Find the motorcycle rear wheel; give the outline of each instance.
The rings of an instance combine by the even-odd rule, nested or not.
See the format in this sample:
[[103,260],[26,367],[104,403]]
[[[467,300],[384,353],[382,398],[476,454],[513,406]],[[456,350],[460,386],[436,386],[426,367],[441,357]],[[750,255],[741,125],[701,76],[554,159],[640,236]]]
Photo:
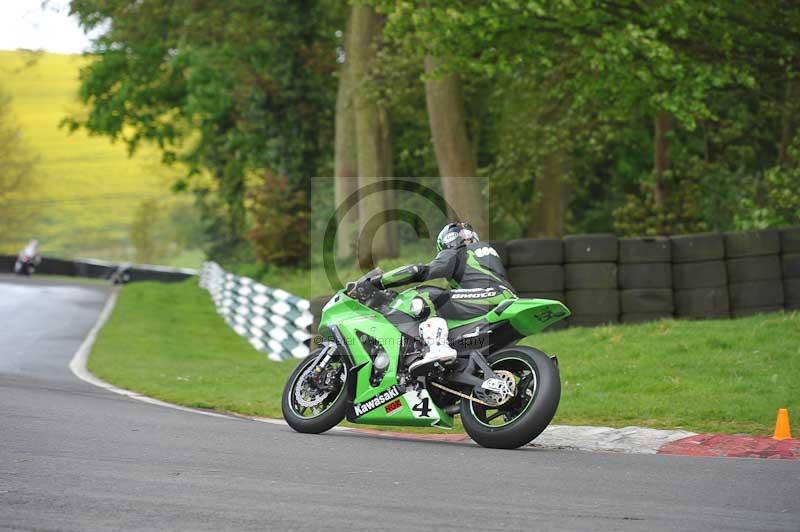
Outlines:
[[515,377],[517,390],[514,397],[506,403],[495,408],[490,408],[466,399],[462,399],[461,410],[462,422],[466,431],[473,440],[482,446],[491,448],[512,449],[526,445],[540,435],[553,419],[559,403],[561,388],[559,370],[554,361],[542,351],[526,346],[515,346],[495,352],[487,357],[487,361],[493,370],[502,370],[511,372]]
[[[344,362],[341,362],[340,384],[335,390],[331,392],[319,403],[318,407],[305,407],[297,401],[296,386],[311,386],[307,381],[307,374],[320,351],[314,351],[299,364],[290,375],[284,389],[282,399],[282,409],[283,417],[291,428],[298,432],[317,434],[330,430],[344,419],[346,411],[346,388],[347,368]],[[311,397],[311,402],[319,400],[315,397]],[[303,390],[299,394],[303,396]]]

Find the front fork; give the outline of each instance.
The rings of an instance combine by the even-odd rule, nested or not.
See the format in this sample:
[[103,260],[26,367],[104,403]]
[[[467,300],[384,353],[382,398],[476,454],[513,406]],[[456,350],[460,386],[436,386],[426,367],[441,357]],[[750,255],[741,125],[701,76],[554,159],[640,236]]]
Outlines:
[[317,373],[321,372],[333,356],[333,354],[337,351],[337,347],[334,342],[324,341],[320,343],[321,349],[313,364],[313,371]]
[[337,346],[335,342],[321,342],[321,349],[313,363],[310,378],[316,385],[320,385],[320,378],[323,374],[323,371],[327,365],[336,353],[337,351]]

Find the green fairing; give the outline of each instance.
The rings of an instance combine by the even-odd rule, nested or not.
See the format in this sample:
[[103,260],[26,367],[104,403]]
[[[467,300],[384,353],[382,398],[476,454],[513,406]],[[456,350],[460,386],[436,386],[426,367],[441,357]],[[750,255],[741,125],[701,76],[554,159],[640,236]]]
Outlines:
[[[320,331],[328,331],[335,326],[341,334],[352,355],[354,367],[358,368],[353,403],[359,405],[374,403],[374,407],[357,417],[353,422],[378,425],[435,426],[450,429],[453,425],[453,418],[432,401],[426,391],[418,392],[394,393],[395,387],[399,384],[397,378],[401,333],[385,316],[351,298],[341,290],[323,311],[320,324]],[[494,307],[484,315],[466,320],[447,320],[451,330],[464,325],[484,320],[491,324],[508,320],[522,338],[537,333],[553,323],[567,317],[571,312],[559,301],[540,299],[516,299],[498,315]],[[373,368],[372,359],[358,338],[359,333],[364,333],[378,340],[388,356],[389,364],[379,383],[374,387],[370,381]],[[393,311],[412,316],[410,308],[412,299],[418,296],[424,298],[428,295],[413,288],[400,293],[389,306]]]
[[511,325],[524,337],[541,332],[548,326],[569,316],[570,312],[564,304],[556,300],[538,299],[517,299],[499,316],[493,312],[489,313],[488,318],[490,323],[506,319],[510,320]]
[[[414,316],[411,310],[411,301],[416,297],[420,297],[424,298],[427,294],[423,292],[418,292],[415,288],[410,290],[406,290],[398,294],[398,295],[392,302],[390,306],[393,310],[398,310],[410,316]],[[425,301],[429,302],[429,298]]]
[[[335,325],[343,337],[352,355],[355,367],[364,366],[357,372],[356,391],[353,400],[355,404],[363,403],[389,390],[398,384],[397,377],[401,333],[381,314],[340,292],[337,296],[338,301],[323,311],[319,330],[329,329],[331,325]],[[429,400],[429,405],[438,415],[438,419],[416,417],[411,409],[408,398],[404,395],[399,398],[403,406],[388,413],[386,408],[393,400],[357,418],[356,423],[401,425],[410,426],[429,426],[434,425],[445,428],[452,428],[454,419]],[[389,364],[378,386],[373,386],[370,381],[373,365],[372,360],[358,338],[358,333],[365,333],[379,340],[389,358]],[[409,301],[416,294],[409,294],[405,296]]]

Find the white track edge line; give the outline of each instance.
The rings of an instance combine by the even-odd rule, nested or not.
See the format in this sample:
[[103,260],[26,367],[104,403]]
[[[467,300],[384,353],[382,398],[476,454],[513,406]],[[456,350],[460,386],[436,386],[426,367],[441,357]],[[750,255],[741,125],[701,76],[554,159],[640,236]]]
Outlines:
[[[231,420],[249,420],[267,424],[288,426],[284,420],[271,418],[241,415],[231,415],[183,406],[170,403],[119,387],[104,381],[93,374],[87,368],[88,358],[99,331],[107,322],[116,304],[120,288],[115,288],[109,296],[96,322],[70,361],[69,368],[76,377],[88,383],[114,393],[149,404],[169,408],[175,410]],[[358,430],[347,427],[333,427],[332,431],[350,432]]]
[[99,331],[105,324],[109,318],[115,306],[118,297],[119,289],[115,288],[111,293],[106,302],[97,321],[84,340],[70,361],[69,368],[76,377],[88,383],[114,393],[147,403],[182,411],[195,413],[218,418],[237,419],[237,417],[172,404],[115,386],[100,379],[91,373],[87,367],[88,357]]

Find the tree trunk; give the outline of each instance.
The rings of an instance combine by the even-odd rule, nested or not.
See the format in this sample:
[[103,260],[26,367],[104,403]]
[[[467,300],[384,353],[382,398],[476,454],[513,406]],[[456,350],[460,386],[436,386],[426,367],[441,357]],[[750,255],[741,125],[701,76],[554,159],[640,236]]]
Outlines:
[[[483,197],[480,181],[476,176],[476,166],[472,144],[468,136],[460,77],[456,74],[451,74],[439,79],[428,79],[425,83],[427,108],[437,163],[442,181],[442,186],[448,206],[448,214],[452,220],[468,221],[482,238],[490,238],[486,203]],[[429,76],[440,65],[435,58],[427,56],[425,60],[425,71]]]
[[659,111],[655,117],[654,138],[654,173],[655,181],[653,198],[656,205],[663,208],[668,200],[671,193],[670,187],[664,175],[669,167],[669,147],[668,134],[670,126],[668,113],[664,111]]
[[[384,197],[384,203],[386,211],[389,215],[386,221],[386,228],[388,247],[387,252],[389,257],[395,258],[400,256],[399,223],[396,215],[397,205],[397,191],[392,187],[387,186]],[[385,108],[381,108],[381,115],[382,130],[384,134],[382,141],[382,156],[385,163],[384,172],[384,179],[391,179],[394,174],[393,165],[393,154],[390,117]]]
[[[391,152],[385,145],[389,142],[388,117],[376,102],[369,97],[366,89],[367,77],[371,63],[374,59],[382,25],[381,17],[368,5],[353,5],[351,15],[351,49],[349,55],[354,86],[354,100],[359,191],[371,186],[381,187],[380,183],[389,175],[390,165],[386,155]],[[358,215],[359,239],[357,252],[359,264],[362,268],[372,268],[377,260],[390,256],[394,245],[390,240],[392,236],[387,225],[386,207],[387,203],[385,191],[364,195],[360,198]]]
[[[800,81],[795,77],[786,80],[785,95],[781,118],[781,139],[778,146],[778,164],[785,164],[789,162],[789,155],[788,150],[796,134],[797,127],[796,120],[796,115],[798,108],[798,100],[800,100]],[[794,61],[796,67],[800,67],[800,57]]]
[[570,186],[567,179],[568,171],[568,158],[566,152],[563,148],[559,148],[545,156],[542,170],[535,180],[536,196],[532,205],[532,219],[530,236],[545,237],[560,237],[566,234],[567,215],[570,198]]
[[[358,167],[356,147],[356,137],[355,114],[353,99],[354,87],[349,57],[351,28],[349,24],[345,31],[344,47],[346,59],[340,68],[336,105],[335,126],[335,170],[334,183],[335,205],[337,209],[342,206],[343,202],[358,190]],[[356,248],[358,214],[357,203],[353,203],[352,208],[341,213],[337,220],[338,226],[336,242],[336,257],[342,259],[354,257]]]

